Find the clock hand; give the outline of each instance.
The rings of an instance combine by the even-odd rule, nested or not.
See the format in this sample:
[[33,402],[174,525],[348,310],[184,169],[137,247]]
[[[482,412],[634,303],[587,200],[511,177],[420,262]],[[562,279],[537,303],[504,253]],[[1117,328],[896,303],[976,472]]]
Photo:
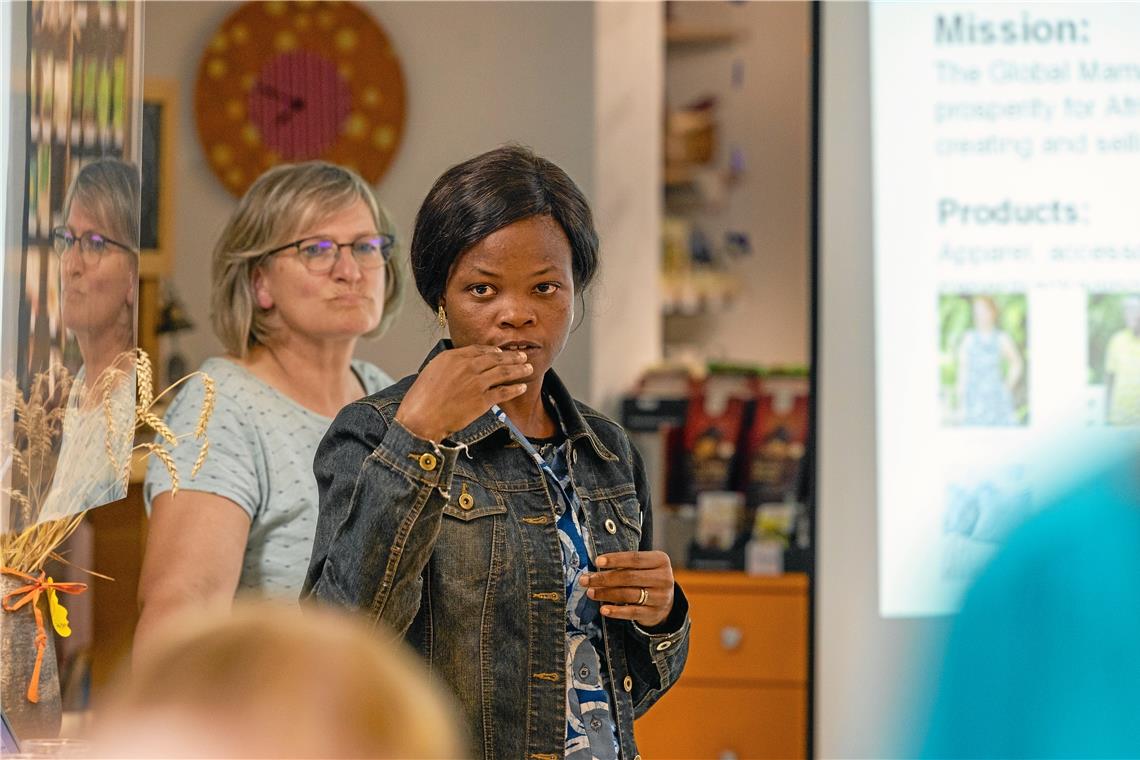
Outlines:
[[279,100],[286,100],[289,96],[286,95],[273,86],[263,83],[258,83],[257,88],[258,92],[269,97]]
[[299,97],[291,98],[288,111],[284,111],[278,114],[275,120],[277,125],[282,125],[290,121],[294,113],[304,110],[305,106],[305,100]]

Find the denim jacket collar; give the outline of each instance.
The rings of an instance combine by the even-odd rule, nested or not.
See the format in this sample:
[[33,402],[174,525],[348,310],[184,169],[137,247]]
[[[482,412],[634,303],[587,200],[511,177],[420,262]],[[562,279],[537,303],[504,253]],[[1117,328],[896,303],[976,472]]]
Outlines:
[[[583,437],[587,438],[596,454],[603,459],[616,462],[619,458],[608,449],[589,426],[571,395],[554,370],[550,369],[546,373],[543,380],[543,392],[552,399],[562,418],[568,438],[571,443]],[[460,445],[473,445],[501,429],[506,430],[505,426],[489,410],[462,429],[448,436],[447,440]],[[450,339],[441,339],[431,351],[420,366],[420,371],[441,352],[454,347]]]

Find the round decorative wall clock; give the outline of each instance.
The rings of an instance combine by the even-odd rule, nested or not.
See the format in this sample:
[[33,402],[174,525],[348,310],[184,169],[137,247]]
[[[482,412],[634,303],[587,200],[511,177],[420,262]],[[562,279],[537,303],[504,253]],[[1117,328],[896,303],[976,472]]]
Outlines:
[[198,134],[209,165],[226,188],[239,197],[262,172],[276,164],[320,158],[352,168],[373,185],[378,182],[388,168],[400,144],[405,120],[406,98],[403,73],[385,32],[369,14],[350,2],[247,2],[229,16],[211,39],[199,65],[195,93],[195,109]]

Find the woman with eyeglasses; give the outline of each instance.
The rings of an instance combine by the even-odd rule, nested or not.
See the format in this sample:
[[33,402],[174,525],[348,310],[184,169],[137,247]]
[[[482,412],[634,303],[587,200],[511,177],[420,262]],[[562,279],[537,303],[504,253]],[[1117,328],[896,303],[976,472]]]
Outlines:
[[64,201],[64,224],[52,229],[52,242],[60,276],[61,322],[75,340],[82,363],[70,386],[53,484],[39,512],[39,521],[63,518],[126,496],[135,402],[134,358],[140,200],[140,179],[138,167],[109,157],[82,166],[71,185]]
[[[309,560],[317,517],[317,486],[311,469],[316,448],[336,413],[348,403],[386,387],[391,379],[377,367],[352,358],[358,339],[380,335],[394,317],[403,290],[393,228],[369,186],[357,174],[326,162],[277,166],[258,179],[246,193],[224,229],[213,253],[212,323],[228,354],[207,360],[200,368],[217,382],[215,406],[207,431],[211,447],[198,475],[190,477],[198,450],[192,435],[173,451],[181,482],[176,496],[166,469],[157,461],[149,465],[144,492],[151,518],[139,590],[141,613],[135,642],[144,648],[164,619],[185,609],[229,606],[236,593],[296,601]],[[194,431],[205,389],[193,381],[180,392],[167,414],[166,423],[179,435]]]

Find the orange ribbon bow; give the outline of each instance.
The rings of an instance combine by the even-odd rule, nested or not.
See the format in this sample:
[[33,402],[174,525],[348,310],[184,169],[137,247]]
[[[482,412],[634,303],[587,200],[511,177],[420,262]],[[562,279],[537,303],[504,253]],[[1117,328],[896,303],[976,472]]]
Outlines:
[[37,603],[41,594],[49,590],[74,595],[80,594],[87,589],[87,584],[78,582],[68,583],[49,582],[45,572],[41,571],[38,577],[7,567],[0,567],[0,573],[21,578],[29,583],[5,594],[1,603],[4,611],[15,612],[29,604],[33,607],[37,630],[35,642],[37,650],[36,660],[27,692],[27,699],[33,703],[39,703],[39,682],[43,657],[47,644],[47,635],[44,624],[42,611]]

